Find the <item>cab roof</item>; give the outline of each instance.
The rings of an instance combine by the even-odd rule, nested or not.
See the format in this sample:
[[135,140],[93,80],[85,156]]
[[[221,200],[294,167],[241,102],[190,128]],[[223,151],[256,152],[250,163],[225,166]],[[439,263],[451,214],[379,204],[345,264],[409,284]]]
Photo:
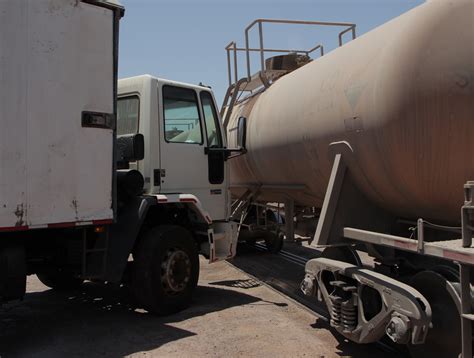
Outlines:
[[120,8],[123,8],[123,6],[119,0],[86,0],[86,2],[95,3],[99,4],[98,5],[102,4]]
[[142,75],[130,77],[119,79],[119,85],[122,84],[122,85],[134,83],[142,83],[148,81],[157,81],[159,82],[182,87],[192,88],[198,90],[202,90],[211,91],[211,88],[205,86],[197,85],[181,82],[160,78],[147,74]]

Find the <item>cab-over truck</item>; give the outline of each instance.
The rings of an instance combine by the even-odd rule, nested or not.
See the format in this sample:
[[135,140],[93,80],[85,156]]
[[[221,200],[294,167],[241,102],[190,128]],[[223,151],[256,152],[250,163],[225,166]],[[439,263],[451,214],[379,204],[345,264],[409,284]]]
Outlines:
[[[74,288],[88,280],[128,284],[139,306],[159,315],[173,313],[188,305],[199,277],[199,253],[213,262],[233,257],[236,249],[236,228],[228,220],[229,206],[227,158],[244,151],[245,136],[241,135],[242,149],[226,150],[226,140],[211,91],[208,87],[188,85],[145,76],[117,81],[119,21],[125,10],[116,0],[49,0],[23,1],[4,0],[0,2],[0,154],[0,303],[22,298],[25,293],[27,275],[36,274],[43,283],[54,289]],[[245,132],[245,119],[242,120],[236,134]]]

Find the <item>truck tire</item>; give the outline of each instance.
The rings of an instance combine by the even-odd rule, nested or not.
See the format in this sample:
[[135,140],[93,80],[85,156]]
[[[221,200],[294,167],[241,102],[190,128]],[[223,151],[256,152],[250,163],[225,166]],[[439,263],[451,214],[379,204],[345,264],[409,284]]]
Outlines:
[[68,290],[75,289],[81,286],[83,282],[83,279],[77,278],[69,271],[64,270],[60,268],[53,268],[47,271],[37,272],[36,274],[39,280],[45,285],[53,289],[58,290]]
[[17,246],[9,246],[0,248],[0,307],[2,302],[6,302],[11,300],[22,299],[26,291],[27,265],[26,266],[25,248],[19,245]]
[[131,287],[136,300],[139,306],[154,314],[161,315],[173,314],[189,306],[192,298],[192,294],[197,285],[199,276],[199,259],[197,246],[190,232],[180,226],[160,226],[151,229],[144,233],[139,242],[134,254],[134,260],[132,268],[132,278]]

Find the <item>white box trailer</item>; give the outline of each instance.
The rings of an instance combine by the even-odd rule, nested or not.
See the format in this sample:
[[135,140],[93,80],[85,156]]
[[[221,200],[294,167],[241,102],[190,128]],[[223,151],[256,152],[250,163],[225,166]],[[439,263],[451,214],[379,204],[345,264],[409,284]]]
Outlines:
[[16,230],[47,225],[72,224],[97,220],[112,220],[114,215],[112,186],[113,174],[113,148],[114,132],[113,128],[115,75],[114,66],[115,59],[114,42],[116,21],[111,2],[64,0],[9,1],[1,0],[0,5],[0,116],[2,128],[0,135],[0,230]]

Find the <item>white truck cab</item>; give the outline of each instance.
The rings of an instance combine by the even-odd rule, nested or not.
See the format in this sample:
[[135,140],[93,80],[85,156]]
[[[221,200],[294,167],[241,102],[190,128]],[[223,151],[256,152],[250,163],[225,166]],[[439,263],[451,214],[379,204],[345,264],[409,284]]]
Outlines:
[[130,168],[136,169],[142,173],[145,181],[145,195],[158,196],[158,201],[170,203],[185,198],[190,202],[195,201],[202,215],[209,224],[209,247],[201,246],[203,253],[208,254],[211,262],[234,257],[237,241],[236,224],[228,221],[230,210],[229,177],[227,159],[230,151],[226,149],[226,140],[213,94],[210,88],[162,79],[146,75],[118,80],[117,122],[117,136],[140,133],[144,136],[145,152],[143,160],[131,164]]

